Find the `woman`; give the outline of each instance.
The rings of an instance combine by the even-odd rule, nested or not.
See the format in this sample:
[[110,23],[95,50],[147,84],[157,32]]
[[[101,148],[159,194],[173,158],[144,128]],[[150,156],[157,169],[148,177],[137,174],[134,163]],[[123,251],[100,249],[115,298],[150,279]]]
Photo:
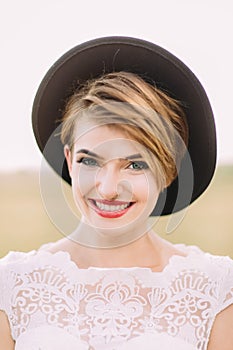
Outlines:
[[232,349],[233,339],[231,330],[233,323],[233,264],[232,259],[205,254],[197,248],[171,244],[158,236],[148,224],[149,215],[164,215],[183,209],[201,195],[211,180],[215,165],[215,131],[212,113],[206,94],[197,79],[187,67],[171,54],[153,44],[137,39],[120,37],[111,37],[94,40],[79,46],[68,52],[49,70],[38,91],[33,107],[33,127],[38,144],[44,156],[59,175],[72,185],[74,200],[81,214],[80,224],[68,236],[55,243],[47,244],[37,251],[25,253],[16,252],[8,254],[1,262],[0,328],[1,332],[0,349],[32,350],[63,349],[156,349]]

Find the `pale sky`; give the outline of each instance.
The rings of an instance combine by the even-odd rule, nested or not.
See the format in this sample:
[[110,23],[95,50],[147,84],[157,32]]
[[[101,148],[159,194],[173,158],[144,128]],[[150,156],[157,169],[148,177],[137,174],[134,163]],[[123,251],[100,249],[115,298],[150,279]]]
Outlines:
[[0,69],[1,89],[0,170],[22,169],[40,166],[41,156],[34,140],[31,125],[31,109],[35,93],[40,82],[46,72],[50,67],[61,55],[74,46],[88,40],[103,36],[118,35],[132,36],[151,41],[170,51],[186,63],[197,76],[205,88],[215,114],[218,142],[218,163],[233,163],[233,119],[232,115],[233,69],[233,6],[231,0],[145,0],[141,1],[131,0],[104,1],[54,0],[13,0],[8,0],[2,4],[0,14],[1,52],[1,62]]

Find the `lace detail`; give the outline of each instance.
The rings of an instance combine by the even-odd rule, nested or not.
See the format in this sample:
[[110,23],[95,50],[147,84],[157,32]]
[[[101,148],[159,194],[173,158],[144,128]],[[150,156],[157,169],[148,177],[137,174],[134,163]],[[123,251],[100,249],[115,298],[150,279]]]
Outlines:
[[[24,253],[12,253],[2,260],[0,266],[0,307],[7,313],[11,326],[13,338],[16,340],[17,350],[28,349],[45,350],[53,348],[61,349],[62,339],[70,344],[70,349],[109,349],[113,350],[136,349],[141,349],[146,342],[148,349],[152,349],[156,344],[164,349],[171,349],[171,345],[176,349],[195,349],[206,350],[210,332],[216,314],[233,302],[233,261],[226,257],[218,257],[203,253],[195,248],[181,247],[190,253],[187,257],[173,256],[162,272],[153,272],[148,268],[96,268],[80,269],[72,262],[68,253],[64,252],[51,253],[44,251]],[[33,335],[36,331],[40,335],[40,339]],[[61,331],[60,336],[56,336],[57,330]],[[50,337],[42,336],[43,332]]]

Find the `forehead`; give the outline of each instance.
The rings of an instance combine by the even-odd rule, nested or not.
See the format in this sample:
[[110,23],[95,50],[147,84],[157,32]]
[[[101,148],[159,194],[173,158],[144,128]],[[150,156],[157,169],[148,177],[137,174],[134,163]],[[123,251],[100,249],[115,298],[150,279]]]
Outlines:
[[90,124],[86,124],[80,126],[75,133],[75,139],[73,147],[75,153],[76,152],[81,149],[87,149],[93,151],[99,155],[103,157],[112,158],[123,158],[133,154],[140,153],[144,148],[141,144],[131,138],[124,131],[124,130],[118,127],[105,125],[101,126],[95,126]]

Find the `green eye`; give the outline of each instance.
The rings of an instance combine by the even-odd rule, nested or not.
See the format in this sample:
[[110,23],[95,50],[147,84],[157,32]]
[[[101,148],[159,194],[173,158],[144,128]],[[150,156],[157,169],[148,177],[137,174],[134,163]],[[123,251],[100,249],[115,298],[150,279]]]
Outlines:
[[86,157],[82,157],[81,159],[77,161],[77,163],[81,163],[85,165],[90,167],[94,167],[99,165],[95,159],[93,158]]
[[138,162],[132,162],[129,166],[130,169],[137,170],[144,170],[149,168],[146,162],[140,161],[136,161]]

